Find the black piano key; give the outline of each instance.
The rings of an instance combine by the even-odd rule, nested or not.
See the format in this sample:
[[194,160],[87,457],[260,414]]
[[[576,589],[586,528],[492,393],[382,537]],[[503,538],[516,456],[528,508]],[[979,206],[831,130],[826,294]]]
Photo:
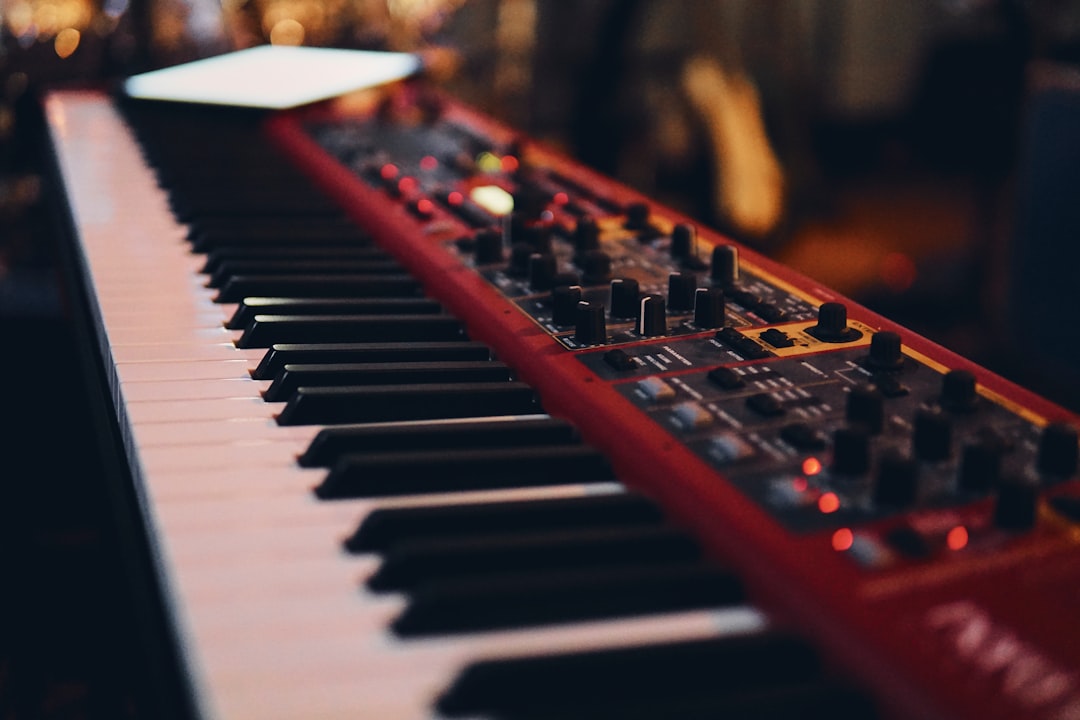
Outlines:
[[743,602],[743,591],[735,576],[708,563],[694,562],[655,566],[540,572],[430,582],[415,588],[405,609],[392,623],[392,631],[403,637],[485,631],[733,605]]
[[222,261],[207,283],[207,287],[216,288],[224,287],[234,276],[288,276],[301,274],[312,275],[324,274],[335,275],[350,273],[376,275],[402,274],[404,270],[397,261],[382,259],[310,259],[276,260],[245,259]]
[[298,460],[302,467],[331,467],[344,455],[352,453],[467,448],[515,447],[575,442],[578,438],[576,430],[566,421],[549,417],[532,417],[489,420],[439,421],[406,424],[339,426],[322,429]]
[[257,314],[235,344],[240,348],[268,348],[275,344],[288,343],[371,342],[444,341],[464,339],[464,325],[451,315],[267,315]]
[[[772,711],[782,704],[793,718],[869,718],[867,702],[821,678],[821,663],[809,644],[786,633],[768,632],[716,638],[516,658],[483,660],[469,664],[440,696],[435,705],[441,715],[454,718],[480,716],[499,719],[645,717],[682,718],[783,718]],[[755,707],[763,714],[752,714]]]
[[321,387],[429,383],[486,382],[507,381],[511,379],[511,371],[504,363],[493,361],[446,361],[442,362],[335,364],[287,364],[262,395],[269,402],[283,402],[288,400],[299,387]]
[[380,592],[393,591],[408,592],[420,585],[452,578],[556,570],[648,565],[696,561],[702,558],[701,546],[690,534],[670,526],[650,525],[645,527],[560,530],[545,532],[518,532],[501,535],[484,535],[453,539],[440,538],[402,543],[386,554],[377,571],[367,579],[367,588]]
[[332,244],[319,244],[307,241],[291,245],[277,246],[244,246],[220,246],[209,252],[201,272],[205,274],[212,274],[225,262],[256,260],[300,260],[323,259],[374,260],[388,260],[393,257],[375,245],[361,244],[350,245]]
[[391,362],[413,362],[485,360],[491,358],[491,350],[485,345],[475,341],[459,340],[443,342],[339,343],[307,344],[273,344],[252,373],[253,379],[272,380],[288,364]]
[[633,493],[615,493],[576,497],[518,501],[377,509],[370,513],[345,543],[346,549],[355,553],[386,551],[403,542],[427,539],[446,540],[490,534],[499,535],[511,531],[519,532],[654,526],[665,521],[661,508],[651,500]]
[[254,216],[245,218],[225,218],[205,217],[191,222],[188,237],[195,252],[208,253],[220,248],[238,249],[243,248],[303,247],[308,246],[375,247],[365,233],[346,219],[323,216],[301,217],[279,217]]
[[250,296],[323,297],[328,296],[363,297],[394,297],[421,296],[421,286],[414,277],[404,274],[374,275],[362,274],[330,274],[326,275],[307,275],[279,276],[269,275],[235,276],[218,292],[215,302],[236,303]]
[[454,383],[332,388],[299,388],[276,419],[281,425],[337,424],[524,414],[531,414],[541,411],[531,386],[518,382],[498,383]]
[[600,453],[587,445],[573,444],[507,448],[412,451],[345,455],[337,462],[315,492],[322,499],[373,497],[486,489],[582,483],[608,482],[614,479],[610,466]]
[[419,297],[397,298],[291,298],[247,297],[240,302],[234,314],[226,323],[226,328],[244,330],[254,319],[255,315],[406,315],[426,315],[441,314],[444,310],[440,303],[432,299]]

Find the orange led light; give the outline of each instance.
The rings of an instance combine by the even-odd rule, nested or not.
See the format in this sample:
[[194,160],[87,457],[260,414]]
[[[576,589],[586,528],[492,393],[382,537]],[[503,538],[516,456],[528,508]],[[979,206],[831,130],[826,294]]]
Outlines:
[[807,457],[802,464],[802,472],[808,476],[813,476],[819,474],[823,468],[820,460],[814,457]]
[[501,167],[504,172],[511,173],[516,171],[519,167],[519,162],[517,158],[510,155],[508,155],[501,158]]
[[946,543],[950,550],[956,551],[965,548],[969,541],[969,534],[967,530],[964,526],[956,526],[949,531],[946,537]]
[[847,528],[841,528],[834,532],[831,541],[833,549],[837,551],[848,551],[853,545],[854,539],[854,535],[851,529]]
[[827,514],[835,512],[840,508],[840,501],[838,497],[835,493],[829,492],[823,494],[818,500],[818,507],[821,512]]
[[554,204],[562,206],[569,203],[569,197],[567,193],[563,192],[557,192],[553,197]]

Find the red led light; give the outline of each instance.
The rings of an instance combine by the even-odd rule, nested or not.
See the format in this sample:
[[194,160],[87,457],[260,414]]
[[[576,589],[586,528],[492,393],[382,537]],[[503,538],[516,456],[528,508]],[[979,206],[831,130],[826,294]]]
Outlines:
[[554,204],[561,206],[569,203],[569,197],[567,193],[563,192],[558,192],[554,195],[553,200]]
[[822,513],[829,514],[837,511],[840,507],[840,501],[837,495],[831,492],[826,492],[818,500],[818,508]]
[[802,472],[808,476],[813,476],[819,474],[823,469],[820,460],[814,457],[807,457],[802,464]]
[[464,201],[464,197],[462,193],[457,191],[453,191],[448,194],[447,199],[448,204],[453,206],[457,206],[461,205]]
[[964,526],[956,526],[949,531],[946,537],[946,543],[950,550],[956,551],[965,548],[969,541],[969,534]]
[[432,171],[438,167],[438,160],[433,156],[429,155],[423,157],[420,161],[420,169],[427,171]]
[[415,190],[418,186],[418,182],[414,177],[406,176],[399,181],[397,186],[400,193],[404,194],[408,194]]
[[517,158],[510,155],[508,155],[501,158],[500,164],[503,171],[509,173],[515,172],[519,167],[519,162]]
[[854,540],[854,535],[851,529],[847,528],[842,528],[835,531],[832,537],[831,541],[833,549],[840,552],[849,550],[853,546]]
[[434,212],[435,206],[428,198],[421,198],[416,203],[416,209],[419,214],[426,216],[430,215]]
[[389,181],[397,177],[399,173],[399,169],[394,164],[385,164],[380,169],[380,176],[385,180]]
[[804,492],[808,489],[809,485],[808,480],[804,477],[797,477],[792,480],[792,487],[795,491],[800,493]]

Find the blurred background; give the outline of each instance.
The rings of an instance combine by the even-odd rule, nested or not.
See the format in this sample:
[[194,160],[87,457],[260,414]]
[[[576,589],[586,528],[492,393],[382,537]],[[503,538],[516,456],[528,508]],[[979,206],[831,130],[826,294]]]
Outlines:
[[579,0],[573,3],[506,0],[0,0],[0,371],[11,386],[2,401],[4,466],[0,466],[0,572],[17,580],[0,593],[0,634],[0,718],[147,717],[140,687],[138,645],[126,630],[133,600],[117,590],[123,585],[100,490],[104,482],[87,430],[86,391],[72,367],[72,325],[57,273],[52,180],[47,175],[37,94],[44,88],[73,84],[105,84],[132,73],[263,43],[418,51],[428,55],[438,81],[471,104],[731,236],[1069,408],[1080,411],[1080,335],[1072,327],[1080,297],[1080,3],[1073,0]]

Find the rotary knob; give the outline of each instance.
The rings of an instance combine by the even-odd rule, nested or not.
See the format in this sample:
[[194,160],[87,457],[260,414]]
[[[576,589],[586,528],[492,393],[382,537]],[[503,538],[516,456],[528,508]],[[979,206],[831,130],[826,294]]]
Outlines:
[[671,239],[670,252],[671,257],[676,260],[683,260],[693,256],[696,243],[696,230],[692,224],[680,223],[673,228]]
[[876,474],[873,494],[875,503],[893,507],[908,507],[916,502],[918,495],[918,480],[919,466],[917,462],[897,451],[884,453],[879,460]]
[[725,301],[722,289],[717,287],[699,288],[695,291],[694,311],[694,325],[699,328],[716,328],[723,327],[725,320]]
[[1078,462],[1078,437],[1076,428],[1066,423],[1051,423],[1045,427],[1040,438],[1037,460],[1037,468],[1040,473],[1061,479],[1069,477],[1076,473]]
[[475,239],[474,258],[476,264],[481,265],[501,262],[503,259],[503,240],[500,232],[489,230],[485,230],[477,234]]
[[847,310],[844,304],[836,302],[826,302],[821,305],[818,312],[818,321],[816,325],[807,329],[807,333],[821,341],[831,343],[849,342],[860,338],[862,333],[847,325]]
[[738,248],[733,245],[719,245],[713,248],[710,264],[710,277],[714,284],[724,287],[731,287],[739,281],[739,267]]
[[855,386],[848,394],[846,401],[846,418],[849,424],[860,427],[872,435],[880,434],[884,424],[884,398],[874,387],[865,385]]
[[599,249],[599,228],[595,219],[591,217],[583,217],[577,221],[571,239],[573,245],[575,250],[575,257],[584,257],[586,253]]
[[669,275],[668,290],[668,306],[674,312],[689,312],[694,309],[695,293],[697,286],[697,277],[692,273],[673,273]]
[[626,219],[623,227],[632,230],[644,230],[648,228],[651,211],[649,205],[643,202],[635,202],[626,207]]
[[610,313],[613,318],[636,318],[640,310],[640,290],[638,280],[631,278],[615,278],[610,285]]
[[995,443],[984,441],[966,445],[962,452],[958,476],[958,486],[965,491],[979,493],[984,493],[998,486],[1000,480],[1002,453],[1001,448]]
[[948,416],[934,408],[920,408],[916,413],[913,426],[912,445],[913,453],[918,459],[929,462],[938,462],[947,459],[951,453],[952,437],[952,421]]
[[577,308],[582,298],[582,288],[576,285],[568,286],[556,286],[552,291],[551,299],[553,324],[561,327],[575,325],[577,318]]
[[637,327],[637,332],[644,337],[653,337],[665,335],[667,331],[666,306],[664,298],[659,295],[649,295],[641,298]]
[[952,412],[959,413],[968,413],[975,410],[977,398],[977,383],[973,374],[965,370],[955,369],[948,372],[942,377],[942,390],[939,402],[942,407]]
[[903,366],[903,355],[901,351],[902,346],[900,337],[897,333],[890,331],[879,331],[872,335],[870,345],[869,354],[866,360],[867,366],[874,370],[889,371],[900,370]]
[[609,281],[611,276],[612,259],[607,253],[601,250],[595,249],[585,253],[579,264],[583,271],[583,282],[588,285],[595,285],[604,283]]
[[574,341],[581,345],[593,345],[605,343],[607,339],[604,307],[600,303],[582,302],[577,304]]
[[869,437],[863,429],[848,427],[842,427],[835,431],[833,437],[833,446],[832,471],[838,474],[849,475],[861,475],[866,473],[870,466],[870,450]]
[[557,269],[557,261],[554,255],[534,253],[528,259],[528,278],[530,288],[534,291],[544,291],[552,288]]

